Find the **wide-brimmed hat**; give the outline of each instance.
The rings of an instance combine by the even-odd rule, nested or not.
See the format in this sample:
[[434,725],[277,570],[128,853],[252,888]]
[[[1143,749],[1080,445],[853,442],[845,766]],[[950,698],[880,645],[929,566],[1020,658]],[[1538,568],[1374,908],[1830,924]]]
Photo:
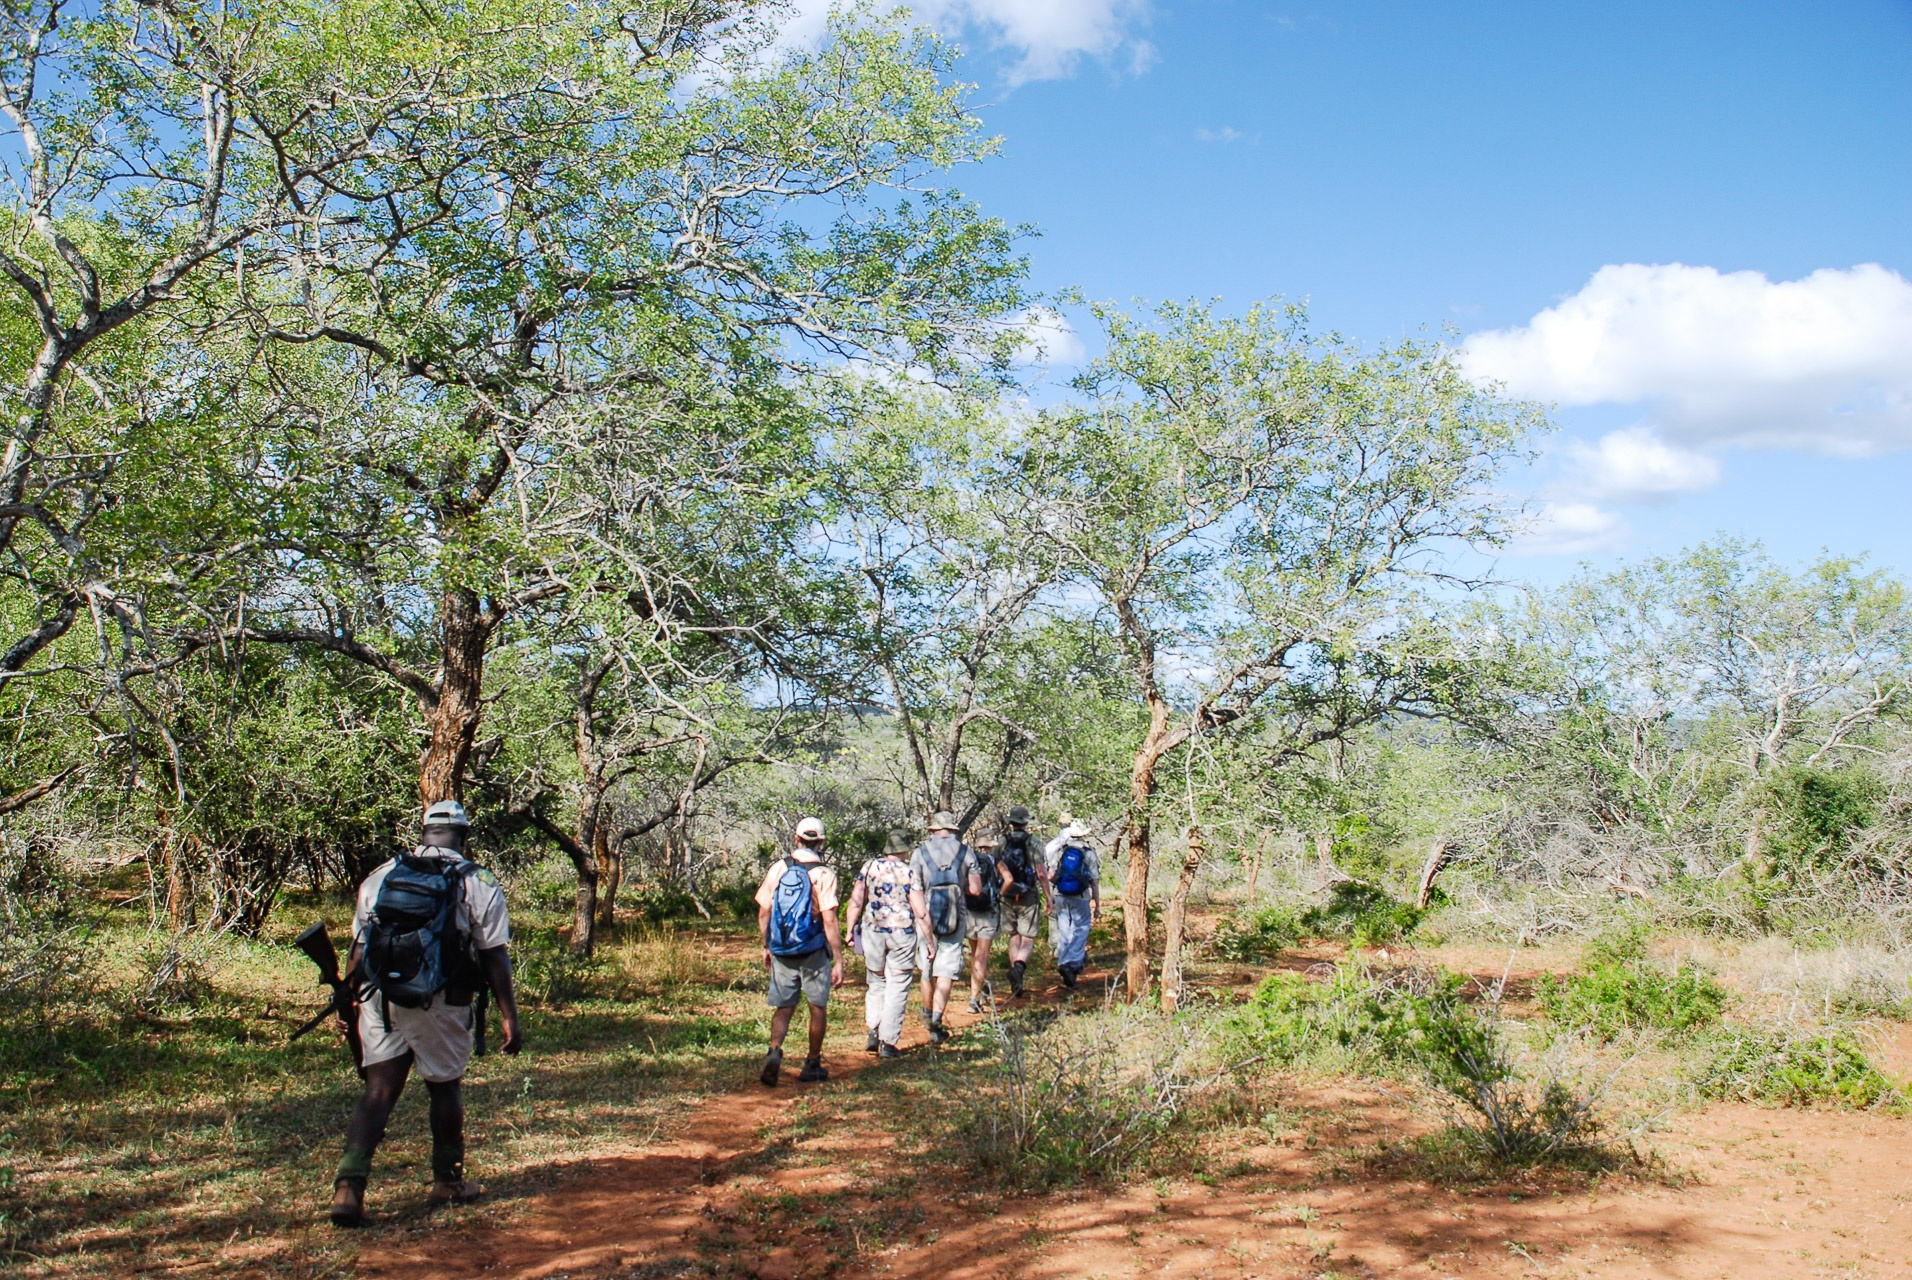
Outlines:
[[1090,838],[1091,830],[1084,822],[1074,821],[1067,828],[1064,833],[1070,839],[1080,840]]
[[899,830],[893,830],[888,833],[883,851],[885,855],[909,854],[913,847],[912,841],[906,833]]
[[803,818],[797,823],[794,834],[798,840],[815,840],[820,841],[825,838],[824,826],[819,818],[812,816]]
[[998,833],[992,828],[986,828],[973,832],[970,843],[979,848],[1000,846],[1001,839]]
[[931,815],[926,828],[933,832],[938,830],[951,831],[957,830],[959,825],[957,820],[953,814],[947,811],[937,811]]
[[1013,825],[1026,825],[1030,818],[1030,812],[1025,806],[1017,805],[1011,807],[1007,813],[1007,821]]

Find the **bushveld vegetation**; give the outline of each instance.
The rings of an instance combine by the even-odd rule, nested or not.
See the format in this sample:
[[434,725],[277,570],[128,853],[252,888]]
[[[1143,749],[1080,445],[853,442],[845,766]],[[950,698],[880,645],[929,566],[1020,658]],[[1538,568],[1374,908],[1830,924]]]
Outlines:
[[[1302,308],[1088,307],[1102,351],[1064,386],[1028,397],[1050,305],[1027,287],[1024,237],[963,198],[950,175],[992,151],[944,45],[868,8],[846,10],[814,46],[783,43],[771,5],[486,1],[439,9],[325,0],[167,4],[22,0],[3,16],[0,87],[10,188],[0,260],[6,438],[0,484],[0,1254],[15,1266],[116,1271],[257,1231],[274,1263],[323,1273],[343,1256],[307,1224],[351,1081],[319,1039],[285,1045],[316,989],[285,941],[315,915],[342,931],[353,885],[410,838],[422,802],[460,796],[511,899],[535,1063],[480,1062],[471,1092],[473,1143],[512,1185],[610,1135],[656,1133],[699,1092],[730,1087],[759,1038],[747,933],[753,882],[799,813],[821,815],[844,870],[937,808],[990,824],[1010,802],[1091,821],[1104,855],[1120,970],[1106,1008],[1011,1020],[904,1074],[890,1106],[931,1090],[976,1101],[936,1149],[1009,1186],[1144,1175],[1293,1078],[1336,1073],[1381,1081],[1439,1117],[1427,1158],[1618,1167],[1657,1114],[1710,1099],[1897,1109],[1906,1099],[1869,1056],[1868,1027],[1912,1012],[1912,609],[1903,583],[1848,556],[1788,567],[1731,538],[1538,591],[1488,579],[1480,566],[1522,523],[1498,481],[1547,428],[1543,411],[1470,383],[1437,337],[1369,347],[1313,330]],[[1439,967],[1443,944],[1586,951],[1527,992]],[[417,1165],[423,1138],[403,1115],[388,1160]],[[1245,1001],[1218,994],[1251,965]]]

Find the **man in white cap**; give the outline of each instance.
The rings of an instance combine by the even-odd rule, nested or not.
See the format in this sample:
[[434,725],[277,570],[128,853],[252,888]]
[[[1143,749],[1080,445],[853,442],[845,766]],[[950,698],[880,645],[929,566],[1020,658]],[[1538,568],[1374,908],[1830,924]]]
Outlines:
[[1057,840],[1051,842],[1046,860],[1053,926],[1052,935],[1057,956],[1058,971],[1066,988],[1073,988],[1086,963],[1089,930],[1099,914],[1099,858],[1090,841],[1090,831],[1084,823],[1072,822]]
[[335,1176],[331,1221],[339,1227],[365,1226],[364,1195],[373,1157],[404,1084],[414,1066],[427,1082],[434,1177],[428,1203],[465,1203],[479,1198],[483,1189],[465,1179],[462,1080],[473,1050],[474,998],[488,986],[501,1011],[507,1055],[519,1053],[523,1040],[515,1001],[505,897],[495,877],[464,857],[470,823],[460,802],[448,799],[427,807],[419,846],[375,869],[359,887],[348,973],[362,971],[369,993],[355,1011],[363,1049],[364,1091],[348,1126],[345,1149]]
[[917,953],[925,984],[925,1019],[933,1042],[940,1043],[949,1038],[943,1019],[955,978],[964,970],[964,943],[967,926],[966,898],[982,895],[981,868],[975,854],[957,835],[957,819],[946,810],[933,814],[928,823],[928,838],[912,854],[911,869],[915,889],[922,893],[927,917]]
[[827,1006],[831,990],[844,982],[837,874],[821,860],[826,833],[819,818],[805,817],[797,824],[792,854],[771,864],[756,895],[764,964],[769,975],[767,1001],[772,1013],[769,1048],[760,1073],[761,1082],[770,1087],[778,1083],[784,1039],[801,995],[810,1005],[809,1050],[798,1080],[817,1083],[829,1078],[820,1058],[827,1025]]

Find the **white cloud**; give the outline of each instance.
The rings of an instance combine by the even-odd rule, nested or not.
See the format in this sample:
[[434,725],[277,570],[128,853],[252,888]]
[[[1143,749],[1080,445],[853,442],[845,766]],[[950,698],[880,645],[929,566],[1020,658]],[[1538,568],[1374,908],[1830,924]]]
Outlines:
[[1660,434],[1676,445],[1799,449],[1846,456],[1865,456],[1912,445],[1912,282],[1877,264],[1821,270],[1797,281],[1774,282],[1754,271],[1723,273],[1709,267],[1627,264],[1602,267],[1583,289],[1518,328],[1480,332],[1468,338],[1462,351],[1470,374],[1503,382],[1513,394],[1571,405],[1645,403]]
[[[1156,60],[1155,48],[1132,34],[1149,17],[1149,0],[907,0],[918,19],[943,34],[954,37],[974,35],[993,47],[1021,55],[1007,75],[1012,85],[1073,75],[1083,55],[1108,59],[1126,50],[1130,74],[1142,74]],[[832,0],[795,0],[784,26],[785,39],[794,44],[811,44],[821,37]]]
[[1597,500],[1642,503],[1665,501],[1675,496],[1709,488],[1720,480],[1720,465],[1714,456],[1670,445],[1647,426],[1635,426],[1608,433],[1592,444],[1576,440],[1569,443],[1567,452],[1574,466],[1570,486],[1577,495]]
[[1229,144],[1244,142],[1253,145],[1260,141],[1260,134],[1248,134],[1229,125],[1214,129],[1203,127],[1195,129],[1194,136],[1198,142]]
[[1545,504],[1525,531],[1515,539],[1509,549],[1510,553],[1521,556],[1556,555],[1583,555],[1619,550],[1630,530],[1628,523],[1618,514],[1585,502],[1550,502]]
[[1022,363],[1032,366],[1056,367],[1077,367],[1087,362],[1088,353],[1080,336],[1064,316],[1049,308],[1037,307],[1024,311],[1017,322],[1023,336],[1019,351]]

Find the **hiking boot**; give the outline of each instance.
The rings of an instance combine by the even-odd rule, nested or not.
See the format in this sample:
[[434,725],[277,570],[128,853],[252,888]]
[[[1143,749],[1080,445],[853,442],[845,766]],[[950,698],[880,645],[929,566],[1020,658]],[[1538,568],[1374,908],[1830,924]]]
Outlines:
[[1011,966],[1011,992],[1013,998],[1021,998],[1025,996],[1024,977],[1026,969],[1026,962],[1017,962]]
[[783,1055],[780,1048],[772,1047],[766,1055],[760,1075],[760,1080],[764,1085],[772,1087],[777,1086]]
[[810,1083],[827,1081],[828,1077],[828,1070],[822,1064],[820,1058],[808,1058],[805,1062],[798,1076],[799,1082]]
[[372,1225],[372,1219],[365,1213],[363,1205],[363,1190],[349,1183],[340,1181],[335,1188],[335,1197],[329,1211],[329,1218],[334,1227],[344,1229],[363,1228]]
[[929,1023],[929,1033],[933,1042],[939,1044],[943,1043],[950,1039],[950,1033],[940,1020]]
[[1076,986],[1077,974],[1073,967],[1064,967],[1058,971],[1065,988],[1072,989]]
[[898,1047],[893,1044],[885,1042],[879,1044],[879,1058],[885,1060],[902,1058],[904,1054]]
[[469,1204],[479,1199],[484,1191],[482,1186],[467,1180],[462,1179],[457,1181],[436,1181],[427,1196],[428,1205]]
[[872,1028],[868,1030],[865,1052],[873,1054],[879,1052],[880,1041],[878,1029]]

